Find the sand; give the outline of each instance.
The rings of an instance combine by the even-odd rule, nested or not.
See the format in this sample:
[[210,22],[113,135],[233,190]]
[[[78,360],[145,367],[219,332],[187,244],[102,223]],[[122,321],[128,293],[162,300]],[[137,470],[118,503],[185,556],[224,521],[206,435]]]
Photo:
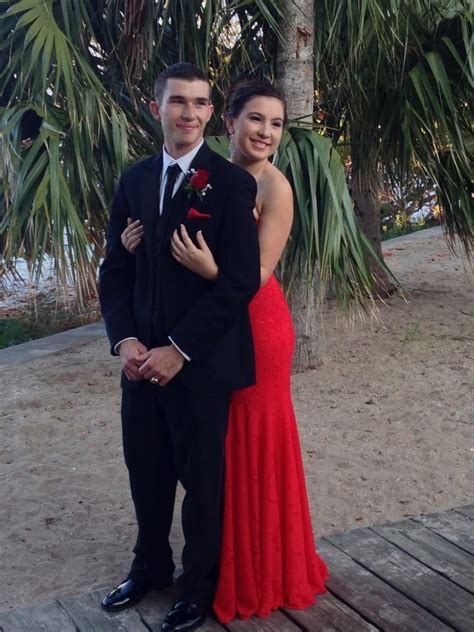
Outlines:
[[[319,368],[293,378],[294,400],[299,426],[316,537],[333,532],[473,503],[474,413],[473,404],[474,360],[474,288],[472,272],[463,257],[451,255],[441,234],[432,231],[385,243],[387,261],[404,285],[406,300],[396,295],[379,308],[378,320],[348,322],[332,302],[323,309],[323,362]],[[2,610],[111,585],[126,576],[136,532],[121,444],[119,413],[118,361],[109,355],[107,340],[103,339],[15,366],[3,372],[0,411],[0,526]],[[173,525],[172,538],[178,555],[182,541],[178,514]]]

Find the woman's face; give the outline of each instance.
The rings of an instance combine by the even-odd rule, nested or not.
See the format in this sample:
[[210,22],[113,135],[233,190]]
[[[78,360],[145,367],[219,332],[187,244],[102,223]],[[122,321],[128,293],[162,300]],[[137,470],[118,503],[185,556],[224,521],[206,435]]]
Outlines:
[[284,120],[284,105],[279,99],[273,97],[257,96],[249,100],[236,118],[229,118],[227,122],[228,130],[232,137],[236,157],[243,157],[246,161],[254,162],[265,160],[277,150],[282,135]]

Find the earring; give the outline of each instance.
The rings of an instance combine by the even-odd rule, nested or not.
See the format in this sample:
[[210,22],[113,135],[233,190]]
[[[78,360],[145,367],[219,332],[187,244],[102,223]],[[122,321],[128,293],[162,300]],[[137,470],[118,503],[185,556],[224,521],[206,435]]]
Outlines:
[[230,160],[231,158],[231,161],[235,154],[235,145],[234,141],[233,132],[229,132],[230,137],[229,140],[229,146]]

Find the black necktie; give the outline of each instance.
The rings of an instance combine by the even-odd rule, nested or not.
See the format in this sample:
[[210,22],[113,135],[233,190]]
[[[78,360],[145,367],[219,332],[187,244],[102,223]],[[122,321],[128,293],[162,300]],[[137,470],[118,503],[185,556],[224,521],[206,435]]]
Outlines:
[[182,172],[180,167],[176,162],[175,164],[168,166],[166,174],[167,179],[166,181],[163,199],[162,211],[161,215],[163,218],[170,214],[171,208],[171,202],[174,188],[176,181],[178,177]]

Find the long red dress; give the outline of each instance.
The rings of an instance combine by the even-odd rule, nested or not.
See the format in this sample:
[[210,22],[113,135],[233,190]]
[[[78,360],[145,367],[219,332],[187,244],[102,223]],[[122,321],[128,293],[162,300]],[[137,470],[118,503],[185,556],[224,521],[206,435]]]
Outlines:
[[223,538],[219,580],[214,605],[216,616],[224,624],[237,616],[243,620],[253,615],[266,616],[277,607],[304,608],[314,604],[314,595],[325,591],[324,583],[328,575],[326,565],[316,552],[310,517],[300,446],[290,389],[291,362],[294,345],[294,332],[289,310],[277,280],[273,275],[254,297],[249,307],[254,342],[257,377],[256,385],[235,392],[231,400],[226,448],[226,463]]

